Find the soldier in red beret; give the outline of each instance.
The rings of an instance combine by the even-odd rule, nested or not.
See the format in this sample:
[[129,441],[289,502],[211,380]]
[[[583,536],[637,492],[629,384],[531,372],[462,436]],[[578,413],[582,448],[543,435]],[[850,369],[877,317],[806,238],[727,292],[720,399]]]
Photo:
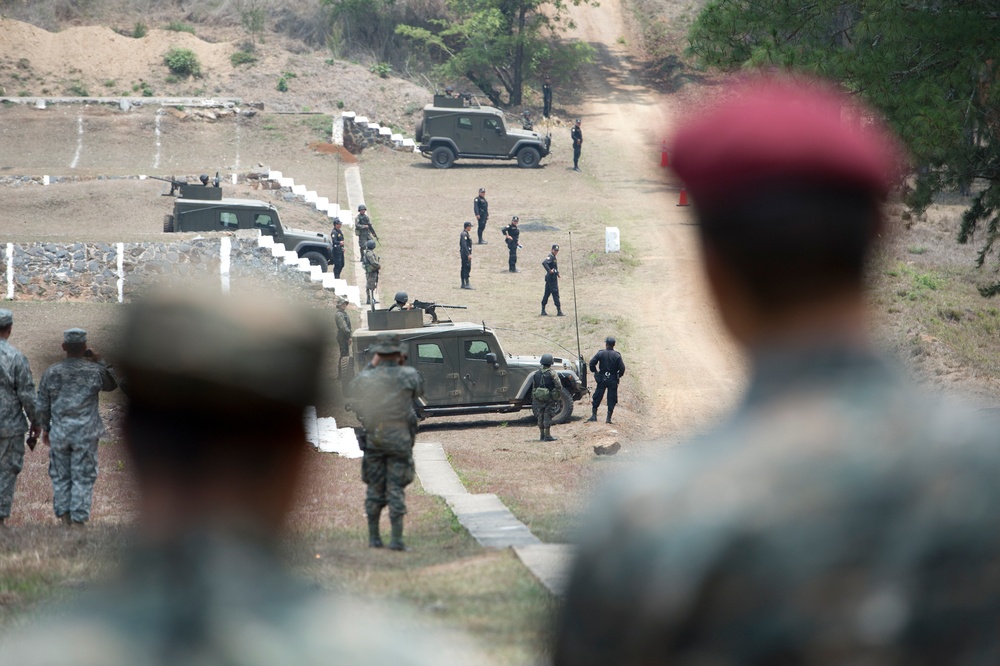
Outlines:
[[710,290],[726,327],[748,354],[752,367],[747,396],[727,423],[687,445],[668,447],[663,461],[647,462],[612,488],[581,527],[582,539],[555,634],[554,663],[558,666],[691,664],[916,664],[988,662],[1000,655],[1000,585],[992,574],[1000,555],[995,525],[1000,499],[1000,459],[995,435],[962,410],[949,407],[909,385],[878,356],[869,340],[864,268],[883,225],[883,203],[899,173],[899,153],[892,138],[842,96],[817,83],[759,81],[736,92],[707,113],[681,125],[674,140],[673,165],[693,198]]

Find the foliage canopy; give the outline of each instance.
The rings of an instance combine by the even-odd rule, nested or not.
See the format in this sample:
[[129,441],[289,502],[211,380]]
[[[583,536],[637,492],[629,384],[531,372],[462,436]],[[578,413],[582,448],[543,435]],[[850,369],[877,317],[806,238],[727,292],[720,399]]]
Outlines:
[[[704,64],[728,71],[765,68],[805,70],[836,80],[880,111],[908,146],[918,167],[915,187],[908,195],[908,204],[921,212],[940,191],[956,188],[966,194],[975,189],[971,204],[964,214],[957,239],[964,244],[979,231],[984,232],[978,262],[981,267],[1000,239],[1000,142],[1000,40],[995,39],[1000,23],[1000,8],[995,0],[711,0],[700,13],[689,34],[689,49]],[[979,289],[985,297],[1000,293],[999,282]]]
[[[397,27],[398,32],[425,46],[440,65],[440,73],[444,76],[466,76],[497,106],[505,105],[502,94],[506,92],[506,105],[522,105],[524,80],[543,72],[558,77],[592,58],[592,48],[580,42],[563,43],[557,38],[560,32],[572,26],[568,18],[568,3],[564,0],[448,0],[449,19],[432,21],[430,28],[404,24]],[[591,0],[568,0],[575,5]]]

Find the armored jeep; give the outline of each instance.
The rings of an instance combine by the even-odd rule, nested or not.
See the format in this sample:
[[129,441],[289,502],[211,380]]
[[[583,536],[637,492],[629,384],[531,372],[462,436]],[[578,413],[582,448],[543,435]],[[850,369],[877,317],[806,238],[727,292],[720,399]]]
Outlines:
[[529,168],[537,167],[541,159],[550,153],[551,138],[529,130],[511,128],[506,125],[503,112],[496,108],[474,104],[469,97],[452,97],[444,95],[435,95],[433,104],[424,107],[422,120],[416,126],[416,140],[422,155],[429,158],[435,167],[445,169],[451,167],[456,159],[462,158],[506,160],[516,159],[520,167]]
[[269,203],[252,199],[223,198],[219,186],[199,185],[169,181],[173,183],[170,194],[179,190],[179,195],[174,201],[173,213],[164,216],[163,232],[232,231],[243,229],[258,229],[264,235],[272,236],[276,242],[325,271],[332,260],[332,241],[329,234],[289,229],[282,226],[278,210]]
[[[510,413],[531,407],[532,376],[539,368],[540,356],[522,356],[505,353],[493,330],[481,324],[446,322],[425,325],[423,309],[404,311],[368,311],[368,328],[358,329],[352,334],[356,368],[362,368],[372,357],[367,351],[379,333],[389,332],[399,335],[408,356],[407,364],[418,370],[424,381],[424,395],[417,406],[419,417],[492,413]],[[571,417],[574,401],[582,399],[586,390],[586,367],[581,361],[555,357],[553,365],[561,380],[561,403],[553,422],[562,423]]]

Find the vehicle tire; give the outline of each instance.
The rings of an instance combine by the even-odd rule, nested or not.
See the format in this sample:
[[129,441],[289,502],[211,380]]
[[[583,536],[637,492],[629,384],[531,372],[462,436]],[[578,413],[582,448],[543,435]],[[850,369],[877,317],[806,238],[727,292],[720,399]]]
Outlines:
[[552,422],[556,424],[561,424],[567,422],[571,417],[574,405],[573,399],[568,389],[561,387],[561,402],[558,410],[554,416]]
[[417,144],[422,143],[423,139],[423,130],[424,122],[422,118],[417,124],[415,128],[415,140]]
[[454,163],[455,159],[455,155],[452,149],[446,146],[438,146],[432,151],[431,161],[436,168],[445,169],[450,168]]
[[174,219],[173,215],[164,215],[163,224],[163,232],[174,232]]
[[540,159],[540,152],[535,148],[530,146],[521,149],[517,154],[517,161],[520,168],[534,168],[538,167]]
[[302,258],[307,259],[311,265],[319,266],[323,272],[327,272],[328,268],[328,261],[320,252],[307,252],[301,256]]

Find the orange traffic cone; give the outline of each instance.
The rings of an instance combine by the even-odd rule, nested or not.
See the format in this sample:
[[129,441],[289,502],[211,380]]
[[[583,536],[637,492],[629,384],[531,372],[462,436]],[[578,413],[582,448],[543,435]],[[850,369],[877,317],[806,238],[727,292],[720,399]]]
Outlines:
[[686,187],[682,186],[677,206],[689,206],[688,196],[686,191]]
[[667,150],[667,142],[664,140],[661,145],[661,167],[665,167],[669,166],[669,160]]

